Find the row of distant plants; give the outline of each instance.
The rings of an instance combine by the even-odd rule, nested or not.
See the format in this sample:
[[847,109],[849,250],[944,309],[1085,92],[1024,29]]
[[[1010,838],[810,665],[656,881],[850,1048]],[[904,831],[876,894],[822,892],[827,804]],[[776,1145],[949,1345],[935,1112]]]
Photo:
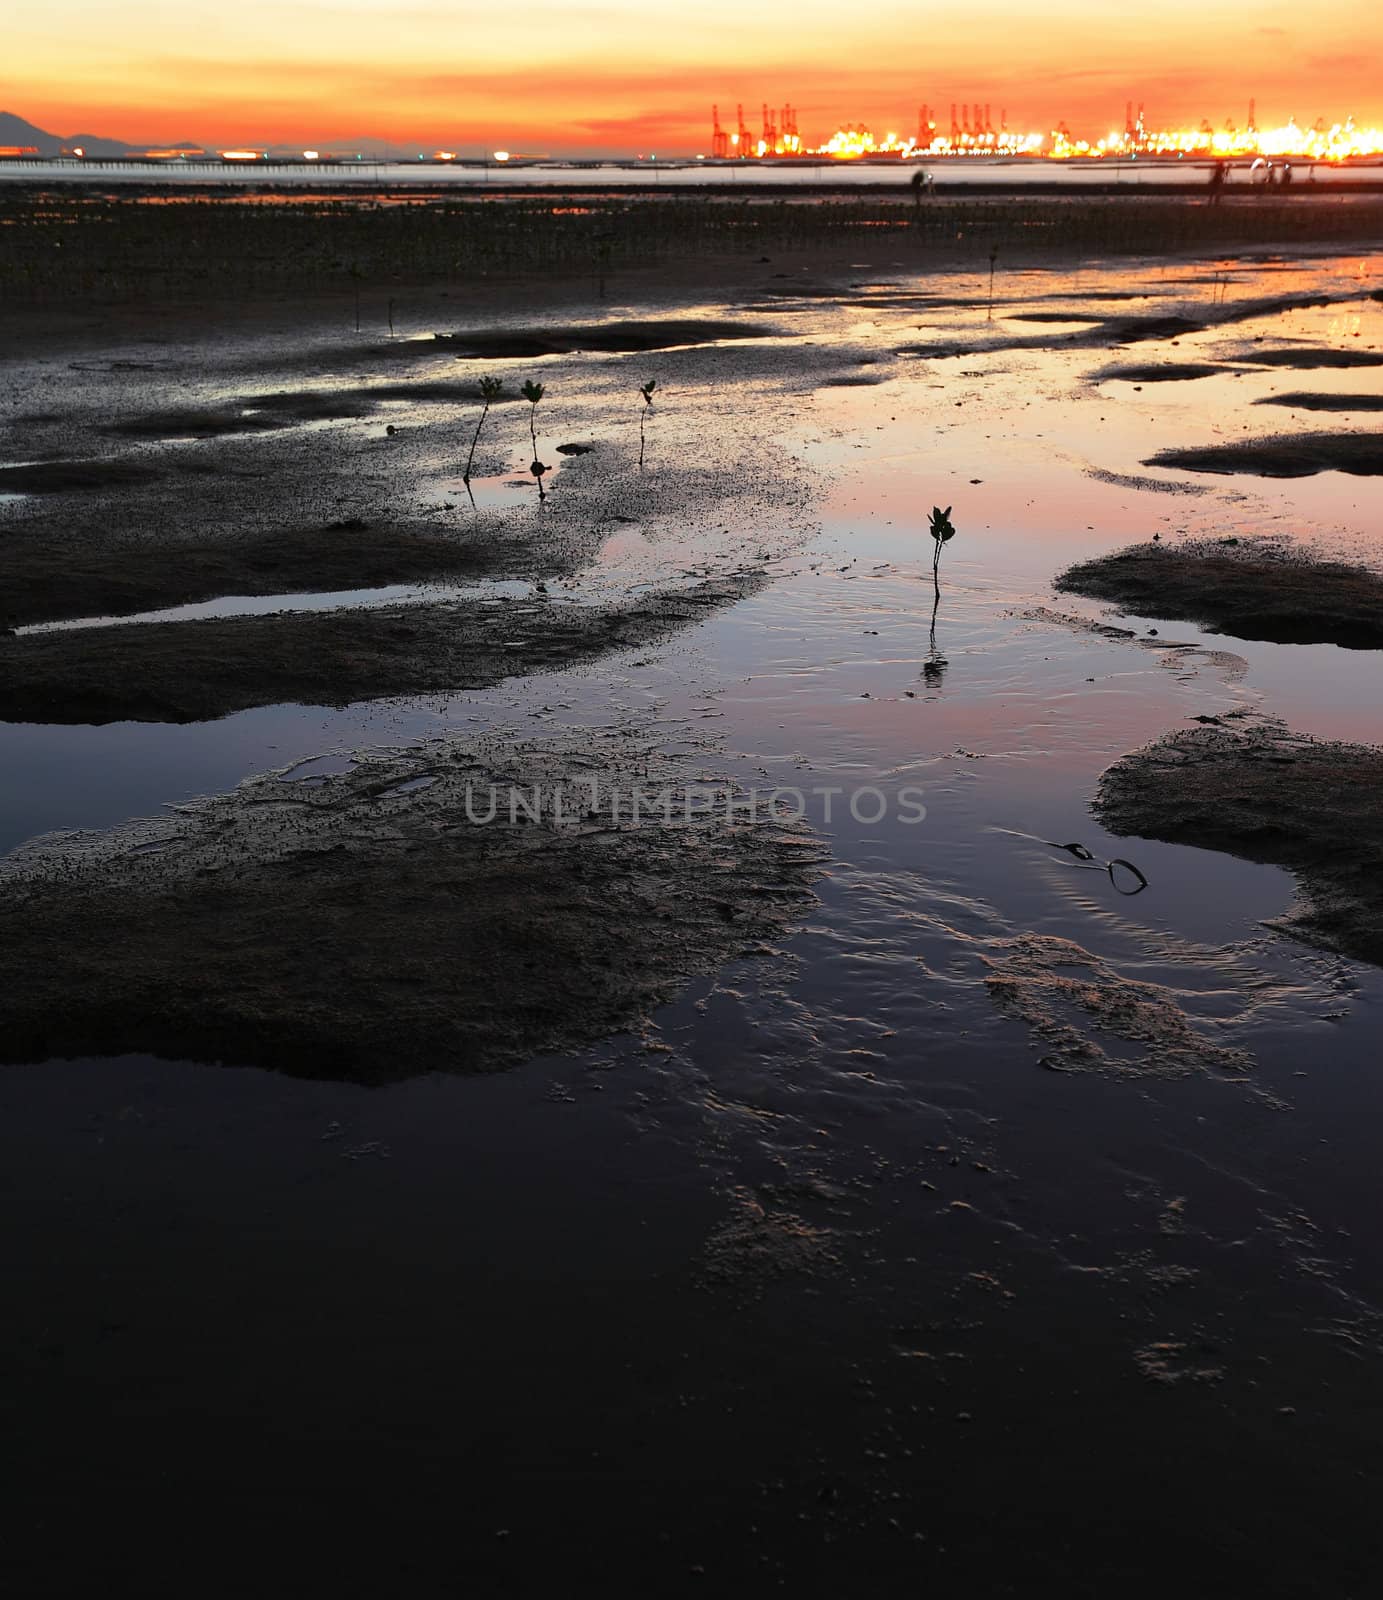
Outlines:
[[[546,498],[542,478],[549,469],[539,460],[536,427],[537,407],[547,393],[544,384],[528,379],[520,386],[520,395],[530,406],[529,419],[532,454],[530,471],[537,482],[540,499]],[[503,379],[487,376],[479,379],[479,394],[483,406],[477,422],[462,480],[469,491],[476,450],[490,406],[505,397]],[[642,471],[645,463],[647,417],[653,407],[653,399],[657,384],[655,379],[651,379],[637,390],[641,398],[639,467]]]

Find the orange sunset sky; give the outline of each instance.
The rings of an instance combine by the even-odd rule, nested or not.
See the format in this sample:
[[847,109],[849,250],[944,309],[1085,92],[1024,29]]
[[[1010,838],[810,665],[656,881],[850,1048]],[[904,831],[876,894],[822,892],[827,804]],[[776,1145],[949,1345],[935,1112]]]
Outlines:
[[465,0],[187,0],[175,5],[144,0],[46,0],[9,10],[0,65],[0,105],[62,136],[85,132],[136,141],[356,144],[372,140],[473,153],[498,146],[541,153],[692,153],[709,149],[709,105],[731,120],[738,100],[755,128],[761,101],[797,106],[802,134],[813,143],[844,122],[866,121],[876,133],[914,131],[919,103],[988,102],[1016,129],[1045,132],[1063,117],[1080,134],[1122,126],[1125,100],[1143,101],[1159,127],[1246,119],[1249,96],[1257,96],[1259,125],[1344,118],[1383,125],[1383,7],[1374,0],[1318,0],[1312,7],[1251,0],[1049,0],[1044,4],[934,0],[910,6],[819,0],[754,6],[739,0],[537,0],[480,6]]

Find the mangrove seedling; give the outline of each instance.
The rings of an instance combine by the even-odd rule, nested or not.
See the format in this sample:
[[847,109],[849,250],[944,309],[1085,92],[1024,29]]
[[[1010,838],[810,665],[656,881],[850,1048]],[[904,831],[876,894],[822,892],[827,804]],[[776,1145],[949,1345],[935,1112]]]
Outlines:
[[353,287],[354,297],[355,329],[356,333],[360,332],[361,324],[360,286],[365,276],[357,263],[351,263],[348,275]]
[[955,536],[956,531],[950,519],[951,507],[947,507],[944,511],[933,506],[930,519],[929,531],[934,540],[934,556],[933,565],[934,587],[937,598],[939,599],[939,564],[944,545]]
[[523,396],[530,404],[530,433],[532,445],[532,458],[530,470],[537,482],[540,500],[545,499],[542,478],[547,469],[539,459],[536,438],[536,410],[545,393],[543,385],[530,380],[523,384],[521,392]]
[[638,390],[643,400],[643,406],[640,413],[640,444],[639,467],[643,470],[645,453],[645,429],[646,419],[653,406],[653,395],[656,388],[656,380],[650,380]]
[[472,466],[478,440],[491,404],[500,397],[503,387],[501,379],[490,377],[482,377],[479,382],[479,392],[483,403],[482,410],[473,438],[465,470],[463,474],[463,482],[469,487]]

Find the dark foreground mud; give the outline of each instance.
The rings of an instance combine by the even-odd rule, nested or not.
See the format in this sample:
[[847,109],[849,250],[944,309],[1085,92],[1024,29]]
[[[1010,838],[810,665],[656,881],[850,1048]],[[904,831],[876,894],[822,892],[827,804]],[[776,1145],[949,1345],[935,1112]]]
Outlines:
[[169,408],[114,419],[100,430],[117,437],[159,439],[193,437],[198,438],[290,428],[308,422],[354,419],[369,414],[375,398],[358,392],[342,391],[337,393],[292,392],[246,397],[240,402],[205,408]]
[[342,591],[408,582],[484,575],[494,558],[493,546],[457,537],[408,533],[353,518],[316,529],[304,529],[210,545],[110,546],[89,549],[76,561],[70,548],[21,534],[8,537],[0,554],[0,629],[85,617],[136,614],[229,595],[260,595]]
[[674,318],[643,321],[632,320],[555,328],[541,327],[440,333],[435,337],[461,357],[490,359],[523,358],[583,352],[634,353],[692,346],[725,340],[769,337],[775,330],[738,321]]
[[521,602],[460,601],[168,623],[141,623],[0,637],[0,721],[99,724],[117,721],[209,721],[256,706],[283,703],[341,706],[357,702],[487,686],[509,677],[576,664],[607,650],[655,641],[752,591],[762,579],[751,573],[640,596],[635,602],[597,605],[562,604],[540,595]]
[[[483,1071],[604,1037],[670,997],[688,979],[778,936],[809,905],[820,852],[804,827],[772,818],[749,824],[700,787],[688,818],[685,785],[706,779],[616,733],[586,738],[578,748],[437,745],[419,753],[366,761],[338,777],[294,781],[291,772],[251,780],[233,793],[106,838],[43,843],[6,862],[0,922],[0,1054],[9,1061],[146,1051],[167,1057],[269,1067],[298,1075],[380,1083],[434,1070]],[[676,796],[672,812],[628,821],[634,792]]]
[[115,460],[87,459],[73,459],[29,463],[0,467],[0,494],[59,494],[77,491],[105,490],[152,483],[162,475],[156,469],[135,463]]
[[[266,394],[249,392],[231,401],[212,406],[187,406],[135,412],[97,425],[95,432],[113,437],[150,440],[201,439],[293,429],[305,423],[352,420],[370,416],[388,402],[445,403],[476,407],[484,401],[477,384],[469,381],[407,380],[321,390],[295,390]],[[426,359],[429,347],[414,340],[405,346],[385,345],[381,354],[400,361]],[[488,398],[490,407],[519,404],[520,394],[502,394]],[[36,426],[53,422],[55,414],[40,412],[19,419]]]
[[1287,868],[1298,877],[1302,898],[1274,925],[1301,939],[1383,965],[1383,810],[1377,801],[1383,781],[1383,748],[1314,740],[1274,722],[1246,723],[1228,718],[1218,723],[1179,731],[1120,759],[1102,775],[1094,808],[1101,822],[1115,833],[1193,845]]
[[[754,534],[753,549],[798,522],[810,500],[806,477],[762,440],[744,438],[732,454],[698,448],[694,413],[658,417],[657,455],[641,473],[625,439],[593,430],[576,450],[543,446],[549,468],[549,505],[540,508],[527,467],[527,429],[519,446],[495,419],[476,456],[477,478],[504,482],[472,506],[462,479],[466,435],[453,423],[424,423],[389,434],[269,432],[231,443],[213,438],[141,448],[138,482],[96,485],[96,479],[125,468],[122,460],[94,460],[91,493],[49,493],[10,508],[0,543],[0,627],[136,613],[189,602],[248,595],[337,592],[436,578],[554,579],[589,565],[614,530],[636,524],[649,541],[680,537],[690,517],[729,519]],[[66,475],[74,463],[49,463]]]
[[1108,601],[1135,615],[1192,621],[1213,632],[1230,634],[1240,638],[1292,643],[1331,643],[1350,648],[1383,648],[1383,578],[1368,569],[1310,559],[1277,546],[1219,541],[1170,546],[1150,542],[1071,567],[1056,579],[1055,588]]
[[1314,411],[1362,412],[1383,411],[1383,394],[1369,393],[1346,393],[1293,392],[1281,395],[1263,397],[1254,403],[1261,405],[1273,405],[1295,409]]
[[1226,474],[1247,474],[1265,477],[1290,478],[1304,477],[1331,470],[1358,476],[1383,475],[1383,437],[1361,433],[1326,433],[1294,435],[1211,446],[1164,450],[1145,460],[1144,465]]
[[1235,358],[1240,361],[1259,365],[1292,370],[1345,369],[1383,366],[1383,352],[1362,349],[1293,347],[1260,351],[1242,352]]
[[1139,384],[1193,380],[1221,374],[1233,369],[1222,364],[1195,362],[1169,362],[1161,364],[1127,364],[1111,366],[1093,375],[1092,382],[1116,380]]

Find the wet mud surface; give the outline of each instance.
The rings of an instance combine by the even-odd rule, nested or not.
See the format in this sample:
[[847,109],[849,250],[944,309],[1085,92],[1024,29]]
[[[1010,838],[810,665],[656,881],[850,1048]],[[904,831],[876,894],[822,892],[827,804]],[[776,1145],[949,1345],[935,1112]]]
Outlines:
[[207,545],[107,547],[85,552],[79,562],[47,540],[12,534],[0,547],[0,627],[14,628],[48,622],[145,612],[232,594],[273,595],[318,589],[339,591],[418,580],[485,575],[493,562],[492,554],[470,542],[438,535],[398,533],[354,518],[316,529],[287,530],[269,535]]
[[[283,303],[207,331],[159,307],[17,359],[2,460],[130,464],[149,478],[0,494],[0,585],[12,624],[97,623],[0,639],[8,693],[61,692],[39,721],[0,721],[0,1153],[9,1193],[7,1349],[24,1463],[11,1570],[85,1587],[226,1551],[303,1582],[548,1591],[589,1581],[663,1595],[746,1588],[1162,1596],[1181,1588],[1326,1600],[1373,1592],[1380,1469],[1370,1428],[1383,1360],[1383,1254],[1375,1237],[1378,1020],[1375,659],[1365,651],[1214,636],[1158,610],[1125,627],[1051,580],[1158,533],[1165,553],[1309,546],[1322,564],[1374,568],[1379,546],[1367,481],[1336,470],[1278,480],[1143,467],[1150,453],[1271,442],[1288,387],[1366,392],[1383,340],[1371,254],[1040,262],[1004,251],[989,317],[987,233],[939,248],[910,217],[831,261],[766,249],[719,275],[570,280],[383,290],[319,306]],[[753,325],[771,334],[691,346],[457,357],[435,332],[474,327],[498,350],[619,322]],[[630,818],[611,798],[667,779],[800,798],[801,817]],[[604,805],[473,822],[466,785],[519,790],[604,775]],[[481,375],[546,384],[543,404],[492,409],[464,492]],[[931,505],[955,508],[936,598],[926,517]],[[105,622],[187,599],[205,620]],[[433,690],[376,698],[391,674]]]
[[1330,434],[1298,434],[1205,447],[1163,450],[1146,460],[1144,464],[1208,473],[1245,474],[1276,478],[1307,477],[1330,470],[1363,477],[1383,474],[1383,441],[1374,435],[1349,433]]
[[1170,361],[1162,364],[1143,365],[1129,364],[1110,366],[1095,374],[1095,381],[1117,380],[1136,384],[1185,381],[1220,374],[1230,369],[1218,364]]
[[0,467],[0,493],[21,494],[56,494],[72,491],[99,490],[149,483],[161,476],[157,470],[133,462],[75,459]]
[[1276,722],[1230,722],[1178,731],[1121,759],[1102,775],[1095,808],[1102,821],[1117,833],[1189,843],[1287,867],[1298,876],[1303,901],[1277,923],[1292,934],[1377,964],[1383,961],[1383,811],[1377,800],[1383,776],[1383,748],[1309,739]]
[[600,351],[620,353],[657,351],[727,340],[769,337],[773,330],[737,321],[679,320],[642,321],[622,319],[611,323],[571,327],[516,329],[503,331],[479,330],[440,333],[436,336],[459,356],[492,359],[530,357]]
[[1072,567],[1057,577],[1055,588],[1111,602],[1136,615],[1194,621],[1212,631],[1242,638],[1301,644],[1328,643],[1356,649],[1383,649],[1383,577],[1368,569],[1313,559],[1299,550],[1262,543],[1241,543],[1232,537],[1212,543],[1145,544]]
[[[227,434],[250,433],[297,426],[301,423],[355,418],[369,413],[376,397],[360,393],[318,393],[310,392],[247,396],[239,403],[233,402],[218,408],[156,411],[120,418],[105,424],[102,431],[117,437],[160,439],[213,437]],[[463,398],[458,391],[452,398]]]
[[1293,348],[1270,350],[1245,351],[1236,358],[1242,361],[1258,365],[1293,370],[1320,370],[1337,369],[1344,370],[1383,366],[1383,351],[1352,348],[1327,348]]
[[[807,831],[787,820],[754,827],[733,823],[727,795],[688,815],[685,788],[696,771],[609,733],[575,749],[438,746],[319,777],[272,776],[114,840],[57,842],[7,862],[0,919],[1,1019],[6,1059],[146,1052],[351,1081],[385,1082],[429,1071],[485,1071],[606,1036],[673,996],[686,980],[782,934],[805,910],[820,854]],[[628,820],[629,797],[677,789],[673,825]]]
[[1371,393],[1359,394],[1341,394],[1298,392],[1292,392],[1279,396],[1265,397],[1256,403],[1274,405],[1298,410],[1315,411],[1368,412],[1383,410],[1383,395]]
[[640,597],[635,603],[605,605],[560,604],[540,596],[524,602],[453,602],[169,623],[142,623],[0,638],[0,716],[11,722],[100,724],[121,721],[190,722],[212,720],[255,706],[283,703],[338,705],[397,696],[476,689],[510,677],[581,662],[608,650],[652,642],[751,591],[757,579],[751,574]]
[[[26,411],[13,425],[16,455],[74,451],[70,459],[10,468],[0,502],[0,629],[82,622],[81,635],[58,630],[0,638],[0,714],[15,722],[98,723],[127,719],[185,722],[280,702],[330,704],[477,686],[655,638],[749,588],[762,563],[796,545],[811,524],[809,474],[758,431],[711,439],[700,425],[699,402],[731,351],[713,347],[662,353],[668,396],[647,414],[631,373],[609,372],[592,388],[544,367],[549,398],[538,416],[513,404],[518,377],[484,415],[474,376],[438,379],[454,358],[421,340],[424,369],[406,382],[238,394],[233,403],[149,409],[145,374],[121,369],[74,381],[68,412]],[[233,344],[171,382],[199,395],[240,382],[241,349]],[[825,351],[805,370],[770,352],[764,379],[789,396],[858,353]],[[690,522],[712,533],[692,562],[674,559]],[[122,616],[140,619],[127,629],[86,626]],[[158,615],[178,606],[202,606],[197,618]],[[101,439],[116,455],[76,455]],[[531,473],[535,432],[545,488]],[[635,349],[653,324],[633,323]],[[255,597],[284,597],[278,614]]]

